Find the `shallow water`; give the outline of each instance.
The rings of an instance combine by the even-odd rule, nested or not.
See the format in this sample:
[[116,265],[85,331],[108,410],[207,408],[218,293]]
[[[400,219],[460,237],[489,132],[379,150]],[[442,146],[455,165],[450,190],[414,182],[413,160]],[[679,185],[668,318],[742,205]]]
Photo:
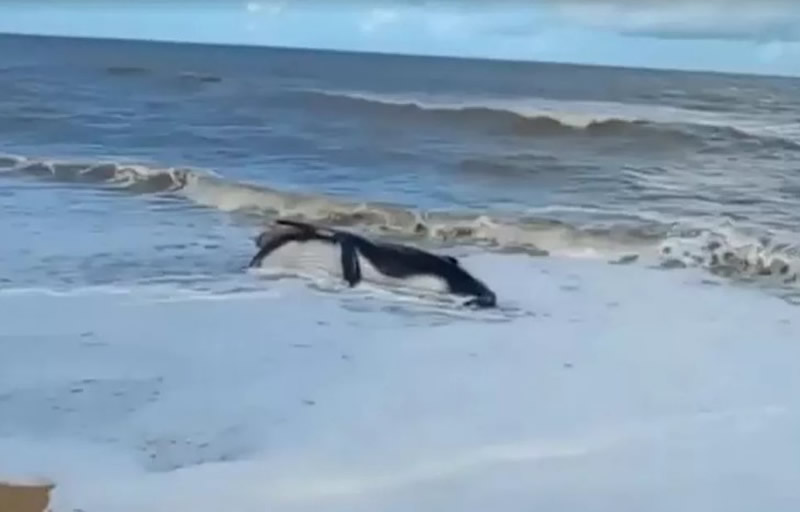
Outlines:
[[[0,147],[0,347],[0,477],[53,480],[56,512],[166,510],[482,510],[486,508],[582,510],[795,510],[798,502],[795,404],[800,201],[796,79],[292,51],[1,36]],[[252,238],[277,215],[314,220],[454,255],[498,294],[498,309],[474,312],[445,297],[416,295],[369,284],[352,289],[323,276],[266,275],[244,268],[256,249]]]

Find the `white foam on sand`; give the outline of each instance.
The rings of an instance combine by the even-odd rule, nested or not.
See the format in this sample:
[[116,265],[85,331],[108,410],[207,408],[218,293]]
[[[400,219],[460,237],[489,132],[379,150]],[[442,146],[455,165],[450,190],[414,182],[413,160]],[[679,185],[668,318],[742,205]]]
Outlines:
[[484,315],[442,314],[442,307],[345,290],[321,293],[297,281],[264,281],[274,292],[260,296],[231,294],[224,300],[162,300],[147,294],[0,294],[0,478],[53,481],[53,512],[281,511],[444,511],[499,510],[620,511],[795,510],[800,502],[800,423],[797,415],[800,354],[798,309],[756,290],[703,284],[701,273],[507,255],[478,255],[461,259],[498,292],[502,310]]

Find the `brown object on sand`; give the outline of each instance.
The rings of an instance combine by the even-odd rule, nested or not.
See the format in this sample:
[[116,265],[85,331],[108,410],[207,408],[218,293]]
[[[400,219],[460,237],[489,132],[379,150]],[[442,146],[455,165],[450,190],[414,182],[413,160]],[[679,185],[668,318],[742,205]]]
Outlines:
[[0,482],[0,512],[47,512],[50,499],[50,492],[54,486],[49,484],[12,484]]

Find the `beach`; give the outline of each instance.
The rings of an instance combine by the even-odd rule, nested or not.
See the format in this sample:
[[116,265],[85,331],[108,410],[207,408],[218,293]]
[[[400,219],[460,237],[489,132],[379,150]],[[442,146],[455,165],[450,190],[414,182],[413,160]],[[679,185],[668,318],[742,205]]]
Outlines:
[[0,483],[0,510],[11,512],[45,512],[49,501],[50,486],[35,485],[27,484],[18,484]]

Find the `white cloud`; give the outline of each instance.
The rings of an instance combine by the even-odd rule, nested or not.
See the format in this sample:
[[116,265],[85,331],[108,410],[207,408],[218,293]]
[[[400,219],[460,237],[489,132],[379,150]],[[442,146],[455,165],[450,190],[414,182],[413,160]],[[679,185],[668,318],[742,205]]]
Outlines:
[[280,14],[285,8],[288,2],[287,0],[282,0],[284,1],[258,2],[253,1],[245,3],[245,10],[249,13],[253,14],[262,13],[266,13],[272,15]]
[[646,35],[659,38],[680,39],[709,39],[775,41],[787,41],[800,40],[800,13],[795,2],[784,0],[754,0],[749,2],[729,0],[677,0],[670,2],[620,0],[610,1],[565,0],[561,2],[552,2],[558,14],[563,20],[586,27],[634,35]]
[[373,8],[360,23],[360,28],[363,32],[370,33],[388,24],[390,24],[398,20],[399,16],[398,10],[389,8]]
[[286,7],[288,3],[288,0],[278,1],[270,2],[267,6],[266,10],[269,14],[276,15],[281,13]]

